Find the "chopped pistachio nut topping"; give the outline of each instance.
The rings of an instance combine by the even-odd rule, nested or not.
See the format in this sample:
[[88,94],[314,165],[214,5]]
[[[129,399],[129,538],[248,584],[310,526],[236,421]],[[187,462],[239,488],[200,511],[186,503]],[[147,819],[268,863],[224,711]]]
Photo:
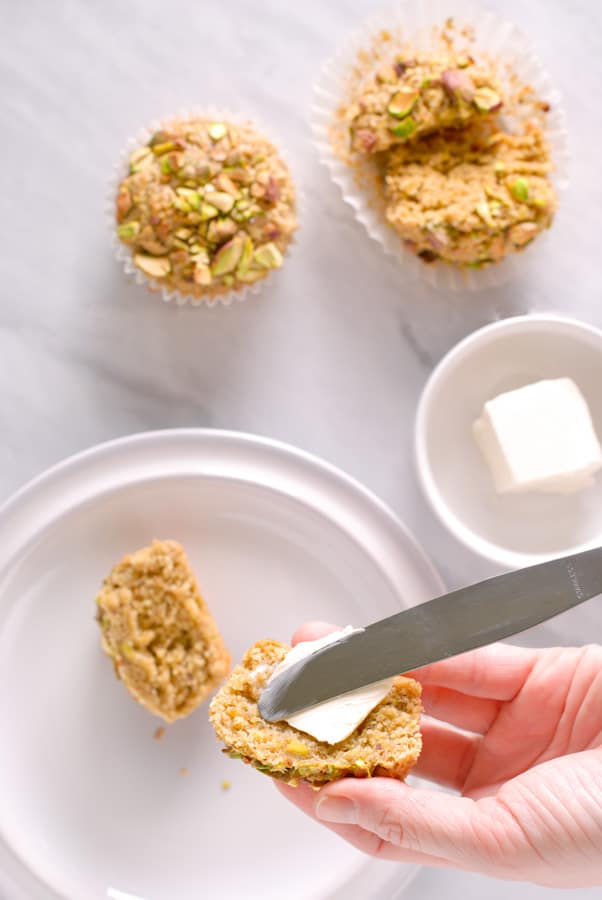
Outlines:
[[215,191],[210,194],[212,204],[219,212],[226,213],[230,212],[235,202],[234,198],[228,193],[217,191]]
[[211,123],[208,128],[209,137],[214,141],[222,140],[221,139],[226,136],[227,132],[227,128],[225,123]]
[[130,172],[133,174],[142,170],[153,163],[153,156],[152,151],[147,148],[140,148],[132,153],[130,157]]
[[161,158],[159,162],[160,167],[161,171],[164,175],[168,175],[172,173],[173,170],[168,156]]
[[128,242],[135,238],[140,230],[140,223],[135,221],[131,221],[126,223],[122,224],[117,227],[117,234],[120,239],[125,242]]
[[245,272],[241,272],[239,268],[237,271],[237,280],[245,284],[248,284],[256,282],[262,279],[265,275],[265,270],[259,269],[250,269]]
[[486,201],[480,201],[475,207],[475,211],[480,217],[487,225],[492,225],[492,211],[488,202]]
[[253,254],[253,260],[259,267],[268,269],[280,267],[283,261],[282,256],[277,246],[271,242],[256,249]]
[[411,112],[419,97],[419,92],[407,90],[396,92],[387,108],[390,115],[396,118],[403,118]]
[[213,277],[209,266],[201,262],[196,262],[193,273],[193,279],[195,283],[200,286],[207,286],[212,283]]
[[170,260],[166,257],[155,257],[139,253],[134,256],[134,263],[146,274],[153,278],[164,278],[171,270],[171,265]]
[[296,229],[295,192],[288,168],[271,144],[251,127],[195,118],[171,121],[152,136],[147,145],[136,149],[130,156],[129,173],[120,184],[116,200],[116,236],[131,248],[133,263],[149,277],[185,295],[214,296],[258,281],[283,264],[283,257]]
[[[495,75],[488,65],[478,65],[472,57],[445,52],[440,54],[417,56],[411,59],[397,59],[389,65],[381,66],[342,112],[349,124],[352,150],[365,154],[379,153],[387,150],[395,144],[417,139],[442,129],[463,127],[472,121],[498,111],[503,103]],[[401,120],[396,125],[391,119]]]
[[511,184],[511,193],[516,200],[526,203],[529,198],[529,183],[527,179],[523,177],[519,177]]
[[211,269],[214,276],[226,275],[235,270],[240,260],[243,250],[243,239],[241,235],[237,235],[220,248],[213,259]]
[[243,238],[243,247],[237,267],[237,274],[240,276],[246,273],[253,259],[254,251],[254,246],[250,237],[247,236]]
[[499,93],[491,88],[484,86],[475,90],[473,101],[478,110],[483,113],[492,112],[502,107],[502,101]]
[[167,142],[162,144],[157,144],[152,147],[152,152],[156,155],[160,155],[174,149],[176,145],[171,142]]
[[201,203],[199,209],[200,217],[201,221],[207,221],[218,216],[219,212],[218,208],[213,205],[208,203]]
[[416,124],[413,119],[408,117],[391,128],[391,130],[396,137],[405,139],[411,136],[416,130]]

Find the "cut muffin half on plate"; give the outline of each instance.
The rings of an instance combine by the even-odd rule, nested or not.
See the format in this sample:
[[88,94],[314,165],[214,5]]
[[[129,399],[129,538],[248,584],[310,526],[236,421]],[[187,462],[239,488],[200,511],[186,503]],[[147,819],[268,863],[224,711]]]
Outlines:
[[176,541],[156,541],[124,558],[108,574],[97,597],[97,618],[101,628],[103,649],[113,660],[115,671],[133,697],[151,712],[170,722],[188,715],[219,686],[229,671],[231,659],[213,617],[203,599],[183,548]]

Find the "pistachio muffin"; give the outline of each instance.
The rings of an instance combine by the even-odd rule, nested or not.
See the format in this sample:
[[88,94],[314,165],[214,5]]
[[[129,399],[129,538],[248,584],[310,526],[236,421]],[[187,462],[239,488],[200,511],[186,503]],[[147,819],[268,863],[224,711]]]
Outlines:
[[[325,68],[317,90],[313,128],[321,144],[326,145],[325,160],[366,232],[416,274],[422,269],[404,252],[406,248],[426,263],[434,264],[425,279],[432,285],[461,290],[499,283],[517,264],[498,264],[531,244],[553,222],[563,181],[564,135],[560,105],[547,86],[547,78],[522,35],[509,23],[499,22],[499,35],[491,18],[451,16],[437,23],[437,9],[429,9],[425,17],[415,4],[408,4],[375,28],[368,26]],[[475,274],[467,269],[488,269]]]
[[216,625],[200,593],[183,548],[176,541],[154,541],[151,545],[123,558],[108,575],[97,598],[97,617],[102,633],[102,648],[113,661],[116,673],[134,698],[151,712],[169,722],[188,716],[223,680],[229,671],[231,659]]
[[157,284],[184,296],[213,297],[240,289],[265,278],[272,270],[280,267],[297,225],[295,191],[290,172],[274,146],[251,126],[200,118],[175,119],[153,134],[145,145],[136,149],[129,158],[129,173],[120,183],[116,200],[116,230],[119,240],[130,248],[134,265]]
[[348,737],[334,745],[316,739],[284,722],[268,723],[260,715],[257,704],[261,693],[275,668],[286,656],[291,648],[272,640],[262,640],[253,645],[211,702],[210,719],[218,737],[225,745],[224,752],[233,758],[241,760],[264,774],[292,785],[305,782],[315,787],[346,777],[384,776],[403,780],[419,758],[421,747],[419,721],[421,712],[420,685],[411,679],[399,676],[386,696]]
[[390,65],[382,66],[345,113],[349,119],[352,150],[365,154],[380,153],[397,144],[402,144],[441,129],[462,128],[476,119],[499,111],[502,106],[502,94],[496,76],[489,66],[476,63],[472,57],[467,55],[408,56],[404,54],[396,57]]
[[541,128],[529,122],[519,134],[506,133],[493,121],[474,123],[465,129],[442,131],[392,149],[383,161],[387,219],[410,249],[427,262],[440,259],[463,266],[477,267],[499,261],[512,252],[522,250],[552,223],[557,204],[556,194],[549,178],[551,165],[548,148]]

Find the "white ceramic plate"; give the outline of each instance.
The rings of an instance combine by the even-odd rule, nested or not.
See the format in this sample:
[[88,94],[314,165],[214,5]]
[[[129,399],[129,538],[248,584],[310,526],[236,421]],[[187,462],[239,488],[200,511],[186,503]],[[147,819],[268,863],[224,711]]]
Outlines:
[[0,884],[2,900],[177,900],[261,898],[265,900],[362,900],[393,897],[415,872],[414,867],[383,865],[365,858],[285,802],[266,778],[224,756],[207,720],[207,705],[154,741],[153,734],[160,723],[130,698],[100,651],[93,597],[115,560],[158,536],[182,541],[235,660],[258,638],[270,636],[287,642],[294,628],[306,618],[321,618],[340,623],[364,623],[436,595],[442,587],[437,575],[401,525],[376,498],[336,470],[300,452],[269,441],[230,433],[189,430],[145,434],[107,444],[67,460],[20,491],[0,512]]
[[568,496],[534,493],[497,496],[489,471],[472,437],[472,423],[481,413],[484,403],[501,393],[546,378],[571,377],[588,401],[597,434],[602,437],[602,332],[590,325],[553,315],[537,314],[501,320],[472,334],[453,349],[434,370],[423,392],[416,419],[416,457],[420,481],[436,513],[455,536],[476,552],[506,568],[517,568],[598,546],[602,543],[602,475],[598,475],[592,488]]

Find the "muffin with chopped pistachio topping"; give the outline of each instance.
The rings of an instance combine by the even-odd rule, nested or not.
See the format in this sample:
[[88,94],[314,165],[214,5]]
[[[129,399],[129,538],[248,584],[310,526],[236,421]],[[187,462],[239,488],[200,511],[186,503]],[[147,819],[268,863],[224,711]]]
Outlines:
[[[520,271],[524,254],[514,253],[535,244],[534,260],[544,252],[545,238],[540,235],[552,224],[561,193],[567,184],[567,135],[562,104],[526,35],[517,26],[481,9],[477,0],[466,0],[447,12],[437,0],[402,0],[392,9],[387,9],[362,25],[323,67],[312,104],[312,129],[322,159],[365,232],[400,262],[406,276],[421,278],[434,287],[462,291],[494,286]],[[509,166],[506,178],[502,167]]]
[[272,143],[250,125],[194,117],[170,120],[129,156],[129,171],[119,184],[116,200],[116,232],[119,239],[130,251],[133,265],[157,286],[187,298],[210,298],[238,291],[265,278],[271,271],[280,267],[297,226],[295,190],[289,169]]
[[446,130],[390,150],[384,162],[386,217],[410,249],[425,261],[443,260],[464,266],[477,267],[499,261],[512,252],[522,250],[552,223],[557,201],[549,176],[551,166],[548,147],[541,128],[529,122],[520,133],[513,134],[502,131],[493,120],[486,123],[476,123],[462,130]]
[[264,640],[256,643],[248,650],[241,664],[235,667],[229,679],[216,695],[210,705],[210,718],[218,737],[225,745],[225,753],[248,764],[263,773],[292,785],[302,781],[317,787],[344,777],[368,777],[375,775],[404,779],[418,759],[421,749],[419,722],[421,712],[420,687],[414,680],[400,676],[396,678],[389,693],[368,715],[350,736],[334,745],[316,739],[284,722],[268,723],[260,715],[257,704],[260,695],[275,668],[286,656],[290,648],[273,640]]
[[183,548],[176,541],[154,541],[151,545],[123,558],[106,578],[97,597],[97,617],[102,633],[102,648],[113,661],[116,673],[134,698],[154,714],[170,722],[188,715],[224,680],[230,668],[230,658],[216,624],[200,593]]
[[380,153],[397,144],[402,144],[441,129],[462,128],[475,120],[499,111],[502,106],[502,93],[497,77],[489,65],[476,63],[469,54],[455,55],[446,54],[409,56],[399,53],[389,64],[380,67],[345,111],[349,124],[352,150],[365,154]]

